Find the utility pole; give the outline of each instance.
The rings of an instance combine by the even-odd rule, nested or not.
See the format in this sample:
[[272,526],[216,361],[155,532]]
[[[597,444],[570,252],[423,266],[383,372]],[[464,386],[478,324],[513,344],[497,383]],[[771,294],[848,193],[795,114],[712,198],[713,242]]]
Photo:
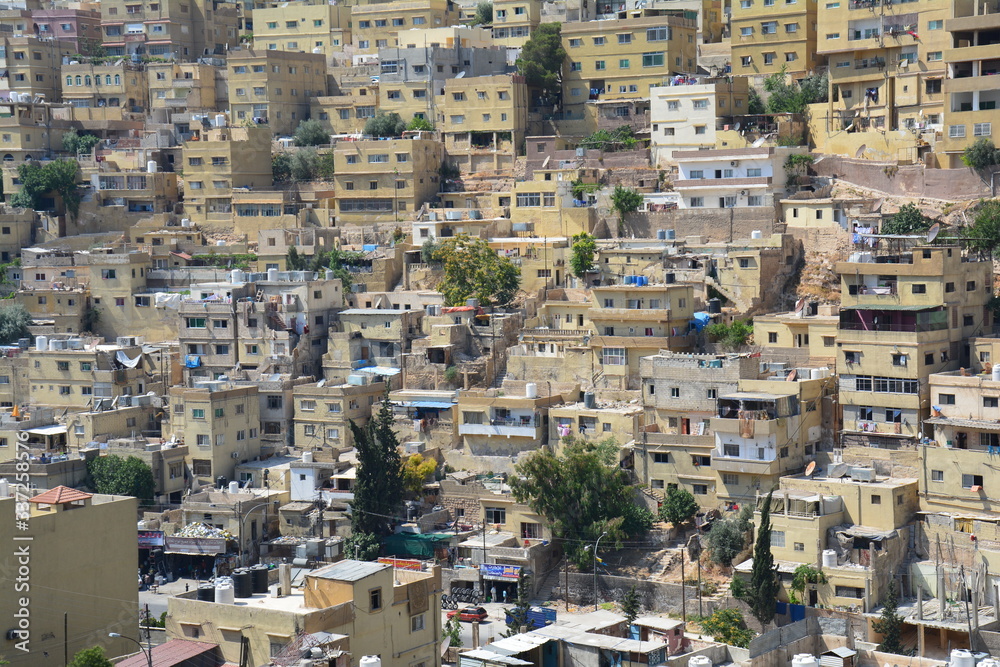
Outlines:
[[595,544],[593,556],[594,556],[594,562],[593,566],[594,572],[594,593],[595,599],[594,601],[595,611],[598,611],[598,573],[597,569],[599,544],[601,539],[607,535],[607,532],[602,532],[601,536],[599,536]]

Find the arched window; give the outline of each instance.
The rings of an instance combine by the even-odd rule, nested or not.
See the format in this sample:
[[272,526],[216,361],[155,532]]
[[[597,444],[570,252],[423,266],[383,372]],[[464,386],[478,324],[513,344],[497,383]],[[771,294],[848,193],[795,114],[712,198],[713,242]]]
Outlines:
[[66,78],[66,84],[67,86],[71,86],[74,84],[72,83],[73,79],[72,76],[67,75]]
[[5,162],[10,162],[14,161],[14,157],[10,154],[5,154],[3,158],[4,163]]
[[114,77],[114,83],[116,86],[121,84],[121,79],[120,75],[116,74]]
[[75,78],[75,85],[77,86],[81,86],[82,84],[82,77],[78,75]]
[[106,75],[105,78],[105,84],[107,85],[111,85],[112,83],[112,79],[111,75]]
[[91,76],[87,75],[86,77],[85,75],[85,85],[87,86],[91,86],[92,83]]

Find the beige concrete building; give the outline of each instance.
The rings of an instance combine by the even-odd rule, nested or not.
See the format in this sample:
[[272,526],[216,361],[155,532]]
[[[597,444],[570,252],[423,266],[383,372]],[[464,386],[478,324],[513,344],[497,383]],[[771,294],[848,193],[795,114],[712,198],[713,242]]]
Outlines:
[[187,445],[189,454],[186,462],[190,469],[192,484],[214,484],[219,477],[234,480],[236,466],[260,455],[261,449],[258,389],[254,386],[230,388],[225,383],[206,381],[193,388],[171,387],[170,394],[169,432],[171,441]]
[[652,162],[660,167],[671,160],[673,151],[696,150],[707,147],[714,148],[718,146],[716,131],[721,130],[729,124],[721,120],[726,117],[748,114],[748,101],[749,79],[745,77],[735,77],[730,79],[710,80],[706,83],[657,86],[650,90],[650,110]]
[[519,75],[501,75],[497,76],[448,79],[445,83],[443,101],[439,102],[439,127],[449,162],[465,172],[496,171],[512,167],[518,146],[522,144],[527,126],[528,92],[523,77]]
[[351,7],[347,5],[334,5],[318,2],[300,1],[289,4],[282,3],[278,6],[256,8],[253,13],[254,25],[254,48],[260,50],[271,50],[312,53],[322,53],[327,56],[341,55],[345,47],[351,44]]
[[78,64],[65,64],[60,68],[63,81],[61,100],[76,107],[123,107],[132,112],[149,108],[149,89],[146,70],[128,61],[115,64],[96,64],[92,62],[82,62]]
[[238,45],[238,10],[235,3],[177,0],[113,0],[100,3],[104,48],[109,56],[130,56],[134,54],[153,56],[187,62],[209,55],[224,56],[228,48]]
[[165,109],[173,111],[196,111],[215,112],[221,107],[225,107],[226,91],[218,89],[224,87],[219,68],[199,63],[148,63],[147,68],[149,106],[152,110]]
[[337,196],[337,223],[388,222],[404,219],[436,195],[439,189],[439,171],[443,155],[442,144],[429,136],[385,141],[371,140],[337,143],[335,150],[335,184]]
[[542,19],[542,7],[543,3],[539,0],[500,0],[494,3],[493,14],[492,36],[495,43],[510,48],[522,47],[540,23]]
[[[389,385],[378,376],[373,376],[372,381],[361,384],[313,384],[297,386],[294,391],[294,443],[298,449],[330,451],[353,446],[354,439],[349,424],[352,420],[360,426],[364,425],[386,392]],[[355,382],[359,381],[352,376]]]
[[265,124],[274,135],[291,135],[301,122],[309,117],[311,98],[327,95],[326,60],[322,53],[269,50],[241,49],[230,53],[227,61],[230,120],[234,125],[242,125],[255,119],[258,124]]
[[182,172],[184,181],[184,215],[200,224],[216,224],[228,227],[233,225],[233,188],[267,189],[272,183],[271,159],[271,129],[258,127],[227,127],[204,130],[192,128],[194,135],[183,144]]
[[0,60],[4,75],[0,77],[0,91],[5,91],[3,97],[8,98],[10,92],[17,92],[37,101],[43,100],[51,102],[59,100],[62,88],[60,74],[60,70],[63,58],[74,53],[74,43],[55,39],[44,39],[34,35],[22,34],[8,35],[3,36],[4,53]]
[[413,29],[424,30],[454,25],[459,22],[459,8],[445,0],[406,0],[401,2],[356,5],[352,8],[351,17],[352,32],[351,36],[354,49],[354,65],[375,59],[378,49],[401,46],[401,33]]
[[842,442],[849,444],[894,448],[913,444],[922,436],[921,425],[928,418],[931,401],[926,378],[931,374],[969,366],[968,353],[962,342],[991,326],[990,311],[984,307],[992,292],[991,266],[953,246],[894,246],[888,243],[876,253],[855,253],[848,262],[839,262],[836,268],[841,277],[842,298],[837,347],[837,370],[842,410]]
[[827,364],[833,367],[837,356],[836,342],[840,318],[836,306],[805,303],[799,312],[774,313],[754,316],[754,343],[762,348],[761,355],[779,362],[803,363],[808,365]]
[[785,70],[791,76],[800,78],[813,70],[818,63],[816,54],[817,36],[817,2],[792,0],[740,0],[732,3],[731,24],[732,61],[733,73],[742,76],[765,77]]
[[[136,567],[137,541],[135,525],[137,505],[135,498],[90,494],[60,486],[30,498],[22,507],[11,497],[0,498],[0,537],[12,546],[2,558],[2,568],[15,573],[26,557],[30,561],[28,586],[18,592],[11,581],[11,593],[0,597],[0,611],[7,619],[15,619],[22,608],[31,622],[23,634],[8,639],[4,657],[13,665],[36,665],[46,660],[46,655],[70,655],[96,645],[105,647],[108,654],[115,655],[132,650],[108,638],[108,632],[128,633],[134,631],[137,605]],[[60,603],[56,605],[43,604],[50,589],[58,590]],[[67,567],[67,545],[72,545],[74,567]],[[26,529],[15,523],[15,516],[26,523]],[[14,621],[10,630],[19,632]],[[25,651],[16,647],[21,641]]]
[[[238,661],[244,637],[249,641],[252,663],[266,663],[271,657],[297,654],[295,644],[301,633],[331,632],[336,640],[344,642],[333,648],[347,648],[346,639],[350,640],[350,658],[343,667],[358,667],[362,655],[393,656],[390,662],[395,665],[423,664],[427,667],[439,667],[441,623],[440,605],[441,575],[437,566],[422,572],[395,569],[390,565],[346,560],[309,572],[301,589],[286,584],[282,597],[260,594],[254,596],[262,604],[242,605],[199,601],[193,591],[169,599],[167,635],[171,637],[207,640],[218,643],[226,660]],[[240,628],[230,632],[224,628]]]

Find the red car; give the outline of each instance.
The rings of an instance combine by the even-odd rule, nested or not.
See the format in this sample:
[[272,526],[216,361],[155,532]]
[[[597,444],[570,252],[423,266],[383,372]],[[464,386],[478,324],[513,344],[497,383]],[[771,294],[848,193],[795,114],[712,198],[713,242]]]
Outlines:
[[447,618],[450,619],[457,615],[460,621],[477,621],[481,622],[487,619],[488,613],[486,609],[482,607],[466,607],[459,610],[448,611]]

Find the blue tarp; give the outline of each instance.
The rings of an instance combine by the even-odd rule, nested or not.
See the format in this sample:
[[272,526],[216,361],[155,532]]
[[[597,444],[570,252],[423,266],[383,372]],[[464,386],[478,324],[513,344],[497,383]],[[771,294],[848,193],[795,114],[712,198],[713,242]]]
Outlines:
[[198,355],[187,355],[185,358],[185,366],[188,368],[197,368],[201,366],[201,357]]
[[402,369],[390,367],[373,366],[357,369],[363,372],[372,373],[385,376],[392,376],[400,373]]
[[422,408],[449,409],[454,407],[455,403],[428,401],[414,401],[403,403],[409,407]]
[[701,331],[706,326],[711,323],[711,315],[706,312],[696,312],[693,317],[692,324],[696,331]]

